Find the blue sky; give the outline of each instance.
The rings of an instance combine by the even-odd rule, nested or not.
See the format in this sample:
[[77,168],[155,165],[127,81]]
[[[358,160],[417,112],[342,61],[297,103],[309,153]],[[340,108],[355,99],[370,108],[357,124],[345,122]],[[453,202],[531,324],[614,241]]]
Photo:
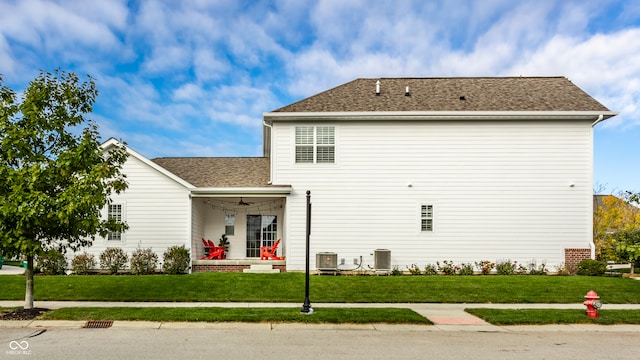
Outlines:
[[165,156],[260,156],[262,147],[262,114],[359,77],[537,76],[565,76],[612,110],[622,114],[595,127],[594,180],[609,192],[640,189],[640,2],[599,0],[517,1],[508,0],[376,1],[367,0],[303,1],[215,1],[201,0],[167,1],[83,0],[0,0],[0,71],[5,85],[19,91],[42,70],[52,71],[58,68],[94,77],[100,92],[92,117],[99,124],[102,137],[124,139],[132,148],[150,158]]

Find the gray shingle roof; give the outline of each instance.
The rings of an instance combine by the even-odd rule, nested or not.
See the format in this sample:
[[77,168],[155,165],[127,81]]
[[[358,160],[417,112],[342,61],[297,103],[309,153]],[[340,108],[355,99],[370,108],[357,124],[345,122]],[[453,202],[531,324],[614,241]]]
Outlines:
[[168,157],[152,159],[152,161],[160,166],[193,185],[202,188],[249,187],[265,187],[269,186],[270,163],[268,158],[262,157],[239,157],[231,158],[209,157]]
[[[273,112],[361,112],[384,111],[610,111],[605,107],[564,77],[489,77],[467,78],[460,78],[403,78],[357,79],[276,110]],[[380,79],[380,95],[376,95],[376,83]],[[408,85],[410,96],[405,96],[405,90]]]

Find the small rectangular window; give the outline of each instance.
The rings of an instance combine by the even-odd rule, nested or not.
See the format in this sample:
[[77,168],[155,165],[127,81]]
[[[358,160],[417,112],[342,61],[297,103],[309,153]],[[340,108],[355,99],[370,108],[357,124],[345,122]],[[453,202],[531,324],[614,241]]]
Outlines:
[[296,127],[295,143],[296,145],[296,163],[313,163],[314,159],[313,155],[314,133],[314,127]]
[[233,214],[226,214],[225,217],[225,235],[234,235],[235,231],[235,215]]
[[[122,204],[108,204],[108,219],[117,221],[118,222],[122,222]],[[122,241],[122,233],[119,231],[112,231],[108,233],[107,240],[112,241]]]
[[433,230],[433,218],[434,212],[433,205],[422,205],[421,208],[421,230],[423,231],[432,232]]
[[316,127],[310,126],[300,126],[295,128],[295,163],[335,163],[335,127],[331,126],[320,126]]
[[322,126],[324,127],[317,127],[317,152],[316,161],[319,163],[335,163],[335,127]]

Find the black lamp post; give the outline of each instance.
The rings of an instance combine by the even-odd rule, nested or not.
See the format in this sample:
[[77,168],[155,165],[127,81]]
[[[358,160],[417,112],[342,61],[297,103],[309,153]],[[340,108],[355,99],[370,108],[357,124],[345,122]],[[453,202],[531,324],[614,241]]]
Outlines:
[[310,242],[311,220],[311,211],[310,192],[311,191],[307,190],[306,195],[306,257],[306,261],[305,288],[305,297],[303,306],[300,313],[309,314],[313,313],[309,297],[309,290],[310,260]]

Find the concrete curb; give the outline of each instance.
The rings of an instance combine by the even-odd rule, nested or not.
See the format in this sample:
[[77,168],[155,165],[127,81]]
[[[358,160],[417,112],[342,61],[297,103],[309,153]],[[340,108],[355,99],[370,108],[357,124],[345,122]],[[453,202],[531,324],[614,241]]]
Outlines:
[[[315,324],[293,323],[251,323],[229,322],[210,323],[204,322],[160,322],[138,321],[114,321],[112,328],[141,329],[222,329],[226,330],[241,329],[279,331],[314,330],[388,331],[409,331],[413,332],[446,331],[495,332],[534,332],[538,331],[557,332],[640,332],[640,325],[588,325],[580,324],[558,325],[534,325],[498,326],[490,324],[464,311],[467,308],[528,309],[584,309],[583,304],[442,304],[420,303],[319,303],[312,306],[316,309],[329,308],[405,308],[410,309],[430,320],[435,325],[375,324]],[[200,308],[204,307],[227,308],[300,308],[302,304],[294,303],[179,303],[157,302],[102,302],[80,301],[36,301],[33,306],[51,309],[58,309],[68,307],[143,307],[147,308],[160,307]],[[0,328],[82,328],[87,321],[35,320],[0,320]],[[605,309],[627,309],[640,310],[640,304],[605,304]],[[24,301],[0,301],[0,307],[19,307],[24,305]]]
[[[210,330],[245,330],[268,331],[294,331],[317,330],[342,331],[411,332],[508,332],[513,333],[546,332],[628,332],[640,333],[640,325],[593,325],[583,324],[561,325],[528,325],[506,326],[482,325],[414,325],[372,324],[314,324],[292,323],[250,323],[228,322],[213,323],[199,322],[159,322],[137,321],[114,321],[113,326],[106,329],[87,329],[87,331],[107,331],[111,328],[116,329],[139,329],[162,330],[197,329]],[[85,321],[45,320],[11,321],[0,321],[0,328],[31,328],[38,329],[42,328],[77,329],[83,328]]]

